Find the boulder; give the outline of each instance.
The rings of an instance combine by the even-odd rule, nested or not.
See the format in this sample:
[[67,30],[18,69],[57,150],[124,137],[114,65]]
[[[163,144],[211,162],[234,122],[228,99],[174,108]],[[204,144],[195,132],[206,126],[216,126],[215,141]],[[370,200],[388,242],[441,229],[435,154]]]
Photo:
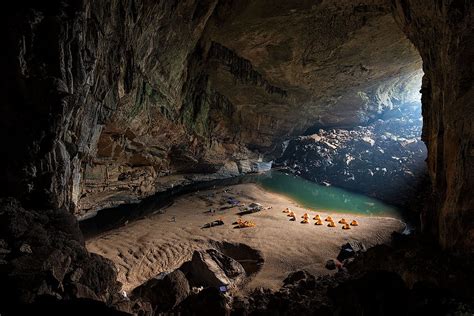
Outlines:
[[0,263],[2,270],[9,273],[0,273],[0,295],[4,304],[0,304],[0,313],[2,308],[30,304],[37,301],[39,297],[46,296],[56,299],[65,298],[70,299],[88,299],[106,301],[120,289],[121,285],[117,280],[117,272],[112,262],[96,254],[89,253],[85,247],[83,239],[74,216],[65,210],[40,209],[36,210],[23,208],[18,201],[10,198],[0,199],[0,245],[2,255]]
[[189,277],[195,285],[199,285],[213,287],[219,287],[225,285],[232,287],[242,282],[246,275],[245,271],[241,264],[235,260],[214,249],[210,249],[203,251],[195,251],[193,254],[192,259],[188,267]]
[[199,294],[189,296],[179,307],[179,312],[183,315],[230,315],[230,308],[228,300],[225,295],[216,288],[212,287],[211,288],[207,288],[199,292]]
[[179,304],[189,296],[190,292],[190,285],[183,272],[179,270],[176,270],[166,275],[161,279],[152,279],[143,284],[135,289],[132,293],[133,297],[138,297],[142,300],[151,304],[154,310],[162,312],[169,311]]
[[349,258],[355,257],[358,253],[367,251],[365,245],[361,242],[356,240],[352,240],[342,246],[340,251],[337,257],[337,260],[341,261],[341,262]]
[[32,251],[31,246],[25,243],[21,245],[19,250],[20,250],[21,253],[30,254],[32,254]]
[[336,261],[338,261],[334,259],[330,259],[326,261],[325,267],[329,270],[335,270],[337,266],[337,265]]
[[302,280],[305,280],[309,278],[314,277],[306,271],[302,270],[300,271],[291,272],[284,281],[283,280],[284,285],[293,284]]
[[305,270],[303,270],[299,271],[291,272],[283,282],[285,288],[296,287],[302,289],[306,289],[314,287],[316,280],[316,278]]

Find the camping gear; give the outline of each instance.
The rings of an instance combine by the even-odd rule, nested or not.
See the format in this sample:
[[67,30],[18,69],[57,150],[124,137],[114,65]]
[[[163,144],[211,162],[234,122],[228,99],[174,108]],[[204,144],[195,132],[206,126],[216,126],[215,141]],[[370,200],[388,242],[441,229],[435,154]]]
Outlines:
[[224,224],[223,220],[219,219],[217,220],[216,220],[212,222],[206,224],[201,228],[208,228],[216,226],[224,225]]

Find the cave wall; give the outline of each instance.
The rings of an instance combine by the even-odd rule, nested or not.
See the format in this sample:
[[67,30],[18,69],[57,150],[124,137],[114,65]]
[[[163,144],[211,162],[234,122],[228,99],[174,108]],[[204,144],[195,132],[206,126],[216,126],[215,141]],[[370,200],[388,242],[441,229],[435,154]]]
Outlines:
[[[364,124],[375,118],[384,110],[392,107],[397,96],[404,98],[397,88],[409,82],[421,82],[421,60],[416,50],[399,30],[390,13],[390,7],[385,0],[351,1],[283,1],[260,0],[234,2],[224,9],[233,12],[220,19],[218,13],[209,22],[205,35],[206,41],[210,41],[211,51],[217,51],[210,60],[209,75],[213,89],[225,96],[233,104],[240,116],[235,122],[240,128],[237,135],[241,141],[265,150],[275,144],[275,138],[284,139],[291,135],[300,135],[309,127],[349,127]],[[238,64],[247,65],[242,69],[236,69]],[[224,10],[222,5],[216,9]]]
[[356,4],[346,1],[297,1],[277,3],[268,0],[248,1],[213,0],[199,1],[132,1],[55,0],[45,3],[18,1],[2,20],[2,35],[9,49],[1,60],[4,72],[0,94],[2,98],[1,117],[2,156],[6,158],[2,174],[2,195],[16,197],[37,207],[65,207],[80,217],[100,208],[133,201],[179,184],[234,175],[249,171],[251,163],[274,149],[279,142],[314,125],[330,126],[359,124],[376,117],[383,109],[393,107],[401,87],[419,77],[420,57],[393,21],[388,3],[383,0],[369,0]]
[[[328,1],[315,4],[301,0],[275,6],[271,1],[220,1],[211,5],[200,4],[199,10],[206,11],[202,23],[193,36],[186,37],[186,26],[196,14],[187,8],[182,9],[183,16],[189,15],[184,22],[177,18],[146,20],[142,11],[137,11],[137,24],[155,27],[135,27],[130,51],[134,65],[130,81],[131,90],[119,95],[119,105],[100,135],[97,154],[84,166],[82,188],[78,208],[82,214],[119,203],[136,201],[155,192],[195,181],[232,176],[249,171],[252,162],[274,150],[281,140],[304,132],[308,127],[362,124],[376,117],[384,110],[403,100],[406,85],[421,80],[421,61],[416,51],[395,24],[386,1],[372,0],[364,4]],[[164,25],[168,27],[165,42],[156,43],[147,41]],[[146,54],[156,54],[157,59],[148,58]],[[321,28],[325,31],[315,33],[310,30]],[[332,20],[328,21],[327,12],[331,12]],[[165,87],[171,84],[170,92]],[[360,79],[354,84],[355,76]]]
[[393,0],[392,4],[396,20],[422,55],[424,76],[422,90],[422,106],[424,125],[422,137],[428,147],[428,157],[427,162],[432,184],[432,196],[422,216],[423,229],[438,237],[440,244],[446,248],[455,248],[472,251],[474,244],[474,196],[472,192],[474,185],[474,101],[474,4],[469,1],[437,1],[428,6],[424,0]]
[[[105,157],[117,161],[123,160],[123,147],[128,147],[130,166],[153,166],[147,159],[159,160],[163,151],[156,143],[166,146],[185,146],[192,155],[197,142],[188,135],[179,116],[182,92],[187,70],[187,57],[192,51],[217,1],[105,1],[52,1],[45,3],[18,1],[2,20],[2,34],[9,49],[1,61],[4,72],[1,89],[2,100],[1,119],[3,147],[1,155],[7,159],[2,171],[2,195],[16,197],[36,207],[63,207],[73,210],[79,209],[79,200],[90,166],[96,166],[92,159]],[[108,138],[119,139],[120,146],[109,147]],[[156,171],[144,167],[139,170],[145,177]],[[142,139],[134,136],[140,128]],[[154,138],[154,144],[149,144],[146,139]],[[150,159],[149,152],[156,152]]]
[[96,12],[105,18],[87,18],[92,7],[80,1],[51,1],[47,3],[17,1],[2,17],[2,36],[8,49],[1,60],[3,72],[1,88],[2,102],[1,112],[2,140],[2,156],[7,160],[2,169],[2,195],[16,197],[36,207],[69,207],[73,205],[74,196],[80,181],[81,159],[93,153],[93,145],[99,134],[101,124],[116,106],[116,89],[113,89],[117,71],[113,69],[120,60],[119,38],[110,40],[110,33],[117,27],[117,22],[109,17],[118,9],[117,3],[111,3]]
[[[202,22],[207,24],[196,33],[196,37],[185,38],[178,19],[166,21],[170,27],[164,47],[176,37],[178,44],[163,51],[146,40],[164,22],[160,20],[141,22],[143,13],[137,12],[137,23],[154,24],[154,29],[140,28],[134,35],[132,49],[134,64],[144,64],[131,82],[132,90],[120,97],[118,109],[105,126],[99,138],[97,155],[93,157],[85,167],[83,184],[78,208],[82,215],[103,207],[136,200],[173,186],[203,180],[232,176],[249,171],[252,162],[276,149],[282,140],[301,133],[313,125],[324,126],[363,124],[406,98],[402,92],[407,85],[421,80],[421,60],[415,49],[395,24],[386,1],[372,0],[360,5],[344,1],[323,1],[316,4],[301,0],[275,6],[273,1],[260,0],[255,1],[220,1],[207,8],[214,11]],[[151,52],[160,50],[156,67],[143,57],[139,50]],[[181,62],[173,61],[178,67],[162,67],[168,61],[160,55],[176,57],[172,52],[180,52]],[[164,83],[169,84],[168,71],[176,72],[172,94],[163,88]],[[331,12],[332,20],[328,20],[326,12]],[[310,31],[325,28],[320,33]],[[192,14],[184,9],[182,14]]]

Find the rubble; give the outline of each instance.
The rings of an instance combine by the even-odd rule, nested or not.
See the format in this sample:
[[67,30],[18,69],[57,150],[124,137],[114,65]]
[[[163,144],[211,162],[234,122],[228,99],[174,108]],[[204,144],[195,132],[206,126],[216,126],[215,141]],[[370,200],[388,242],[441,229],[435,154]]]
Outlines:
[[421,138],[420,104],[408,104],[397,109],[386,113],[379,119],[366,126],[359,126],[352,129],[320,129],[316,134],[299,137],[290,141],[281,157],[276,161],[276,165],[286,167],[291,172],[307,179],[324,185],[327,183],[374,197],[395,205],[402,206],[416,190],[416,186],[426,173],[425,159],[426,155],[426,148]]

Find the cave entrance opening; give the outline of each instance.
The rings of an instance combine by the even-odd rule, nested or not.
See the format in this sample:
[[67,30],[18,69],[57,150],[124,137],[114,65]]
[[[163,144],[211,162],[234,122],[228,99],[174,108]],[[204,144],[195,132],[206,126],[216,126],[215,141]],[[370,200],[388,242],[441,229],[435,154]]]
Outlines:
[[[277,163],[295,174],[311,181],[326,185],[332,185],[373,197],[405,210],[417,208],[416,199],[426,180],[426,147],[421,138],[423,123],[421,105],[421,85],[423,73],[421,68],[399,78],[392,78],[390,83],[382,83],[374,89],[374,97],[367,99],[367,107],[378,108],[366,121],[354,126],[326,126],[316,125],[306,131],[304,135],[291,140],[285,144],[285,148]],[[412,212],[402,212],[408,215]]]

